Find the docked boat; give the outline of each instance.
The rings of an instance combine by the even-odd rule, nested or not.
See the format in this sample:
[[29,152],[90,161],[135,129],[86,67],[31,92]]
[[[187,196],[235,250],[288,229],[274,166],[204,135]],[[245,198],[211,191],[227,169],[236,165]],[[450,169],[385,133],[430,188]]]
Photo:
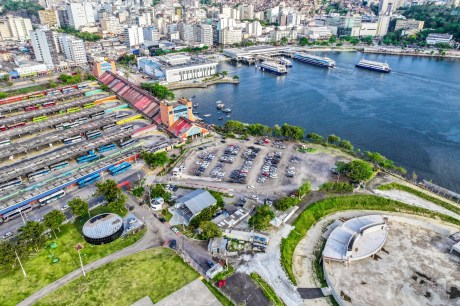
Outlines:
[[225,118],[223,117],[219,117],[218,120],[223,120]]
[[290,60],[283,58],[279,58],[278,63],[285,66],[286,67],[292,67],[292,62]]
[[210,117],[212,115],[210,114],[204,114],[203,117]]
[[357,65],[356,63],[356,67],[364,69],[366,69],[380,72],[384,72],[387,73],[391,71],[391,69],[387,63],[386,62],[384,63],[375,61],[371,61],[363,59],[361,59]]
[[226,113],[230,113],[233,111],[229,108],[226,108],[222,110],[222,112]]
[[217,109],[222,109],[226,106],[222,103],[218,103],[220,104],[217,104]]
[[273,73],[277,75],[280,75],[287,74],[287,70],[285,66],[272,61],[264,61],[259,65],[259,69],[260,69],[263,71],[265,71]]
[[326,57],[322,57],[306,53],[297,53],[292,57],[296,60],[306,63],[324,67],[333,68],[335,65],[335,61],[331,59]]

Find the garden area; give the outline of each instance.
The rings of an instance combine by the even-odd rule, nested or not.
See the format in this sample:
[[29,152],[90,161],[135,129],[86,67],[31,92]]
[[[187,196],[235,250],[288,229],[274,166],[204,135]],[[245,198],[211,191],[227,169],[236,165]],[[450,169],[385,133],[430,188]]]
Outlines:
[[162,248],[156,248],[148,250],[117,260],[95,270],[89,272],[85,278],[81,277],[69,283],[38,301],[35,305],[70,305],[78,301],[78,305],[130,305],[143,297],[148,296],[155,303],[186,285],[198,277],[197,273],[170,249]]
[[[27,256],[21,256],[22,265],[28,277],[24,276],[17,262],[12,266],[6,266],[4,265],[0,267],[0,305],[15,305],[33,293],[67,274],[79,268],[79,260],[78,255],[74,248],[77,243],[81,243],[84,247],[81,252],[83,264],[87,264],[131,245],[139,240],[144,235],[145,229],[139,232],[128,236],[123,237],[109,244],[96,246],[86,243],[82,237],[80,230],[83,224],[89,218],[87,214],[83,217],[77,218],[75,224],[70,223],[63,225],[55,231],[57,238],[53,235],[44,243],[44,247],[37,248],[39,251],[33,251]],[[101,206],[91,211],[92,216],[105,212],[111,212],[111,210]]]

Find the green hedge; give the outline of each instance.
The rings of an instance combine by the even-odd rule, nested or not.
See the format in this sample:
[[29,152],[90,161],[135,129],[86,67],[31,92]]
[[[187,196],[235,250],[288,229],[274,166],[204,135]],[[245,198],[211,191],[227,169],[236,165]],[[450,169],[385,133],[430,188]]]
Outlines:
[[336,182],[329,182],[322,184],[318,190],[333,193],[343,193],[352,192],[354,188],[353,184],[348,183]]
[[460,215],[460,207],[454,205],[444,201],[438,198],[431,196],[424,192],[415,189],[408,186],[397,183],[390,183],[388,184],[382,185],[377,188],[377,189],[382,190],[391,190],[395,189],[407,192],[415,195],[419,197],[443,207],[447,209]]
[[454,218],[443,214],[438,213],[422,208],[413,206],[393,200],[371,195],[354,195],[350,196],[332,197],[314,203],[307,207],[294,222],[295,229],[291,231],[288,237],[282,239],[281,248],[281,263],[291,281],[296,285],[296,281],[292,266],[293,260],[293,256],[296,246],[314,224],[322,218],[326,216],[340,211],[355,210],[374,210],[392,212],[397,212],[413,214],[434,218],[436,217],[442,220],[453,224],[460,225],[460,220]]
[[268,298],[272,305],[281,306],[285,305],[282,300],[278,297],[273,289],[269,284],[264,281],[260,275],[254,272],[250,274],[251,277],[257,285],[262,291],[264,295]]

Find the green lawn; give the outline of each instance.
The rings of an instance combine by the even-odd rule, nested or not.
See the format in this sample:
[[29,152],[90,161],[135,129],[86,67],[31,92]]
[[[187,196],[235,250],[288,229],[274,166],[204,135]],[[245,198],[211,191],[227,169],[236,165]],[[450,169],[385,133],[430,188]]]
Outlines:
[[[121,238],[109,244],[98,246],[94,246],[86,243],[74,224],[66,224],[61,228],[61,232],[57,232],[58,239],[53,238],[46,242],[47,247],[34,254],[22,259],[23,265],[27,273],[27,277],[25,279],[18,265],[11,270],[0,269],[0,305],[15,305],[36,291],[63,276],[79,268],[78,256],[74,248],[77,243],[81,243],[85,246],[81,252],[84,265],[124,248],[139,240],[144,235],[145,229],[139,232],[130,236]],[[48,247],[52,242],[56,242],[58,246],[56,249],[52,250]],[[52,264],[53,255],[60,260],[58,263]],[[102,213],[102,207],[97,210]]]
[[156,303],[170,294],[178,290],[198,277],[197,273],[170,249],[162,248],[154,248],[115,261],[88,273],[86,277],[81,277],[67,284],[39,301],[36,305],[129,305],[147,295]]
[[425,192],[418,190],[402,184],[396,183],[390,183],[388,184],[382,185],[377,188],[377,189],[382,190],[391,190],[395,189],[407,192],[417,196],[431,202],[441,206],[449,210],[458,214],[460,214],[460,207],[454,205],[440,199],[436,197],[431,196]]
[[296,284],[295,276],[292,268],[293,256],[296,246],[314,224],[322,218],[326,216],[340,211],[353,210],[374,210],[405,213],[421,215],[427,217],[434,218],[438,218],[442,220],[453,224],[460,225],[460,220],[454,218],[443,214],[438,213],[422,208],[413,206],[400,202],[376,196],[366,195],[354,195],[350,196],[332,197],[314,203],[307,207],[294,222],[295,229],[291,231],[288,237],[282,239],[281,248],[281,263],[291,281]]

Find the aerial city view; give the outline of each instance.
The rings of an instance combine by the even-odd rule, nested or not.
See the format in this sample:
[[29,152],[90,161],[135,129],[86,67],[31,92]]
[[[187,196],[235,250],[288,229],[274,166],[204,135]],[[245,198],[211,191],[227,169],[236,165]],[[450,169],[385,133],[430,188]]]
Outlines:
[[18,305],[197,306],[265,305],[460,306],[460,0],[320,0],[0,0],[0,306]]

